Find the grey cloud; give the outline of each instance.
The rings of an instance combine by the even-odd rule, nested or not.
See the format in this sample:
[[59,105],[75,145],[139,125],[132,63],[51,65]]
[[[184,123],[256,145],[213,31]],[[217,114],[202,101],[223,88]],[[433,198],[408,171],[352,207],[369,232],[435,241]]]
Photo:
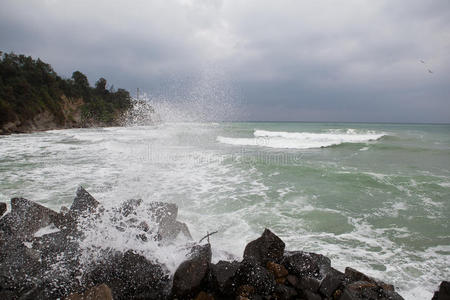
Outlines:
[[[450,76],[450,13],[447,0],[427,1],[352,1],[343,3],[329,0],[307,1],[236,1],[169,0],[165,1],[98,1],[94,2],[49,0],[45,1],[4,1],[0,17],[0,50],[17,52],[40,57],[51,64],[56,71],[68,76],[77,69],[87,74],[92,84],[100,76],[106,77],[110,83],[133,91],[137,87],[147,90],[153,97],[178,100],[184,97],[223,98],[239,98],[242,109],[234,118],[287,120],[384,121],[450,122],[449,88]],[[433,68],[434,74],[429,74],[426,68]],[[426,66],[420,63],[421,58],[427,62]]]

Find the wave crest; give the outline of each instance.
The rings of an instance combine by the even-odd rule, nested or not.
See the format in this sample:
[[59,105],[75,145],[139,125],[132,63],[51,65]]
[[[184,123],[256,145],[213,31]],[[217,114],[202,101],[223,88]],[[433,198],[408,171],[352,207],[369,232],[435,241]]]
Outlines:
[[354,129],[349,129],[345,130],[335,130],[324,133],[300,132],[269,131],[265,130],[254,130],[252,138],[239,138],[218,136],[217,141],[225,144],[245,146],[259,146],[272,148],[297,149],[306,149],[328,147],[346,143],[362,143],[377,140],[386,135],[385,133],[372,131],[360,132]]

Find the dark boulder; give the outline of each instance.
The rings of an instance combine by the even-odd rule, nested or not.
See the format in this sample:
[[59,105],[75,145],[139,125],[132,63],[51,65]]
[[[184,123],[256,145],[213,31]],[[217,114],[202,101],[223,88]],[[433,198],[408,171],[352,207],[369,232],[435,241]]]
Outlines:
[[136,214],[136,211],[143,201],[142,199],[129,199],[123,203],[119,209],[119,211],[124,217],[128,217],[131,214]]
[[159,224],[163,222],[168,223],[173,223],[176,221],[178,213],[178,209],[177,205],[172,203],[158,202],[150,202],[148,211],[152,217],[152,218],[155,222]]
[[105,284],[100,284],[100,285],[93,287],[89,289],[83,293],[74,293],[69,295],[65,300],[112,300],[113,298],[111,289]]
[[34,202],[23,198],[13,198],[11,201],[11,212],[7,214],[2,218],[0,220],[0,230],[15,237],[23,240],[33,236],[33,234],[41,228],[51,224],[52,218],[58,214],[56,212]]
[[77,227],[76,220],[77,222],[77,215],[73,212],[71,213],[65,206],[61,207],[60,212],[55,215],[52,215],[51,218],[52,223],[59,229],[65,231],[72,231],[72,232],[76,231]]
[[186,224],[178,221],[174,221],[166,219],[163,219],[159,226],[158,232],[158,236],[160,240],[165,241],[170,241],[175,239],[180,233],[187,239],[192,240],[192,237],[188,228]]
[[297,287],[302,290],[305,291],[309,291],[314,293],[318,293],[321,283],[322,282],[318,279],[313,277],[309,277],[305,276],[306,277],[301,277],[299,283]]
[[130,250],[124,253],[117,252],[113,253],[104,253],[104,259],[95,263],[84,276],[83,281],[85,285],[96,285],[104,283],[108,285],[112,291],[114,299],[162,299],[166,297],[169,283],[169,279],[165,272],[160,265],[151,262],[141,255]]
[[232,283],[233,284],[232,280],[236,272],[240,265],[240,263],[236,261],[231,262],[225,261],[220,261],[216,264],[210,264],[210,274],[209,285],[212,290],[217,291],[222,295],[229,295],[233,294],[232,287],[233,289]]
[[314,279],[322,280],[325,276],[331,269],[331,263],[330,259],[322,255],[318,254],[299,251],[293,252],[287,252],[283,258],[281,264],[286,267],[290,274],[295,275],[300,278],[307,277],[316,278]]
[[255,240],[250,242],[245,248],[243,257],[244,259],[249,258],[255,259],[260,265],[265,266],[270,261],[277,262],[282,259],[285,247],[285,243],[277,236],[268,229],[265,229],[263,233],[259,238]]
[[69,213],[74,216],[77,217],[77,216],[90,214],[96,212],[97,207],[99,206],[99,202],[82,187],[80,186],[77,190],[75,199],[74,200],[70,208]]
[[368,282],[373,283],[382,288],[389,291],[394,291],[394,286],[375,279],[366,275],[363,273],[352,268],[348,267],[345,270],[345,280],[350,283],[356,282],[359,281],[364,281]]
[[79,254],[79,246],[77,237],[72,235],[72,231],[60,231],[48,234],[39,237],[34,237],[31,247],[39,252],[43,261],[50,265],[59,261],[60,262],[65,261],[62,263],[69,265],[73,268],[76,268],[77,262],[77,257]]
[[260,265],[259,261],[258,261],[253,258],[244,258],[236,272],[233,281],[234,286],[237,287],[245,285],[251,286],[255,288],[256,294],[263,295],[268,295],[272,294],[275,290],[275,279],[272,273]]
[[379,299],[382,300],[386,299],[395,300],[405,300],[401,296],[394,292],[393,291],[385,290],[379,286],[375,283],[366,281],[356,281],[345,286],[345,288],[339,300],[358,300],[371,299],[375,300]]
[[344,280],[344,274],[335,269],[331,268],[331,269],[325,276],[321,283],[319,292],[326,297],[331,297],[336,290],[343,284]]
[[39,278],[43,276],[45,271],[42,265],[39,253],[36,251],[25,246],[21,241],[13,239],[9,239],[1,246],[0,257],[0,290],[5,290],[10,291],[18,296],[31,289],[37,284]]
[[6,203],[2,202],[0,202],[0,217],[7,211],[7,207]]
[[282,284],[285,280],[288,273],[287,269],[282,265],[272,262],[268,262],[266,267],[274,276],[277,282],[278,283]]
[[298,294],[296,290],[292,287],[281,284],[277,284],[275,288],[274,296],[276,296],[274,298],[278,300],[284,300],[293,299],[297,298]]
[[322,300],[322,297],[320,295],[309,290],[305,290],[303,293],[304,295],[304,299],[307,300]]
[[437,291],[435,292],[433,297],[432,300],[450,300],[450,282],[446,281],[442,281],[439,287],[439,291]]
[[193,247],[190,255],[187,260],[180,264],[175,273],[173,278],[172,293],[173,297],[181,299],[187,299],[193,297],[199,293],[204,283],[207,279],[207,275],[209,271],[209,266],[211,262],[211,256],[212,256],[210,243],[203,246],[198,245]]

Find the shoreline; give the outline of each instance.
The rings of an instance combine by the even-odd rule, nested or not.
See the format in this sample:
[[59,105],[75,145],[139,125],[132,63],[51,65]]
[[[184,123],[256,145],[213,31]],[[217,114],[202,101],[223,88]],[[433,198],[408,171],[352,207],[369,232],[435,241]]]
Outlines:
[[[333,299],[337,300],[368,299],[403,299],[395,290],[394,286],[375,279],[349,267],[343,273],[331,267],[331,260],[323,255],[300,251],[286,251],[284,242],[269,229],[265,229],[261,236],[246,245],[242,261],[219,261],[216,265],[211,262],[211,244],[204,239],[202,243],[193,242],[187,224],[177,221],[178,207],[174,204],[159,202],[144,203],[141,199],[130,199],[112,211],[107,211],[87,191],[80,187],[70,208],[62,208],[60,212],[56,212],[34,202],[21,198],[12,198],[10,211],[6,213],[6,204],[0,205],[0,294],[5,299],[34,299],[38,298],[53,299],[81,299],[86,296],[95,299],[306,299]],[[164,265],[147,259],[132,250],[122,252],[111,249],[97,249],[96,258],[85,265],[80,256],[80,243],[85,237],[86,231],[104,216],[112,216],[114,224],[121,230],[135,230],[137,239],[143,243],[156,243],[161,247],[181,236],[185,239],[185,258],[171,277]],[[147,209],[152,217],[148,222],[139,222],[133,217],[141,209]],[[448,282],[444,281],[432,300],[439,300],[448,295]],[[54,266],[59,266],[64,272],[53,270]]]

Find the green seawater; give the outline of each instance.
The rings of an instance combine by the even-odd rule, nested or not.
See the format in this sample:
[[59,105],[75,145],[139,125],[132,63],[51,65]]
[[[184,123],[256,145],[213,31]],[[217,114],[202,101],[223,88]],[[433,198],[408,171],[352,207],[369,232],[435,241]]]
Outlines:
[[[246,243],[258,237],[267,226],[285,241],[288,250],[312,251],[329,256],[334,267],[342,271],[347,265],[394,284],[406,299],[429,299],[441,281],[450,279],[450,124],[400,124],[248,122],[243,123],[171,123],[142,127],[61,130],[0,137],[0,201],[8,202],[12,196],[23,196],[55,209],[70,205],[78,185],[82,185],[106,206],[114,206],[126,199],[139,197],[147,201],[162,201],[178,203],[179,218],[188,224],[195,239],[200,239],[208,231],[219,230],[212,240],[212,247],[240,258]],[[225,255],[217,250],[213,255],[214,260],[222,259]]]

